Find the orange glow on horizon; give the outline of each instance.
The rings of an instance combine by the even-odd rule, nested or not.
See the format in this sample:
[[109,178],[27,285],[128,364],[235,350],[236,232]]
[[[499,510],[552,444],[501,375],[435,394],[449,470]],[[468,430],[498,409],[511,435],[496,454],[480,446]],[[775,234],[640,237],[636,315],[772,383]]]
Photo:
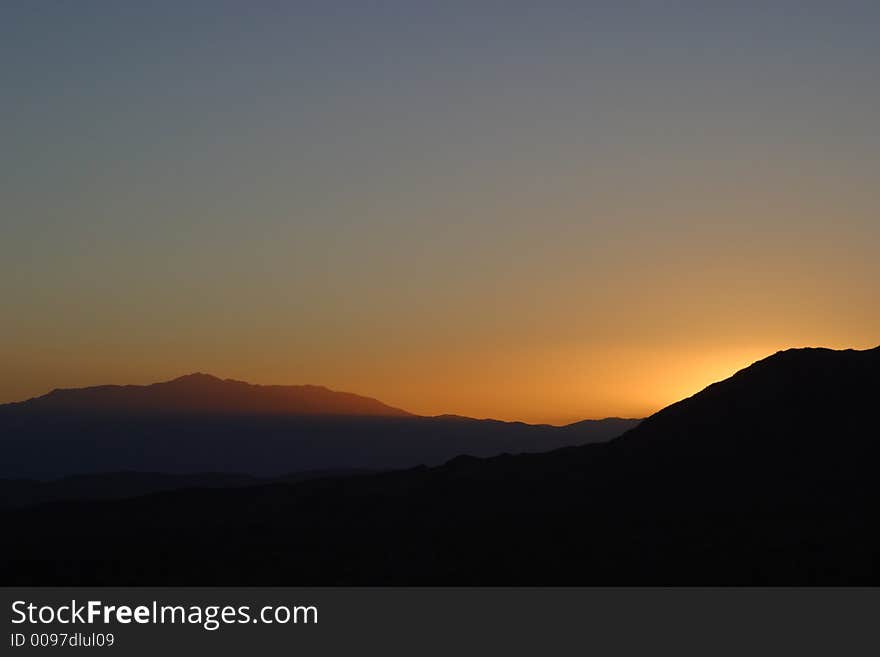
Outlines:
[[[96,372],[88,378],[75,375],[74,370],[53,385],[3,400],[13,401],[46,393],[50,387],[76,387],[105,384],[146,384],[167,380],[190,371],[203,370],[218,376],[264,384],[315,384],[372,397],[392,406],[423,415],[457,414],[470,417],[562,425],[585,419],[608,417],[645,417],[670,404],[690,395],[789,345],[772,346],[752,346],[684,352],[615,347],[583,349],[572,352],[561,347],[518,356],[504,353],[483,354],[477,363],[467,358],[424,358],[416,362],[399,361],[382,370],[345,371],[341,367],[322,376],[304,373],[296,378],[276,366],[252,362],[250,367],[233,368],[231,364],[206,367],[203,363],[182,368],[160,364],[153,370],[145,363],[132,363],[124,370]],[[417,377],[417,369],[434,370],[434,377]],[[849,345],[829,345],[840,349]]]

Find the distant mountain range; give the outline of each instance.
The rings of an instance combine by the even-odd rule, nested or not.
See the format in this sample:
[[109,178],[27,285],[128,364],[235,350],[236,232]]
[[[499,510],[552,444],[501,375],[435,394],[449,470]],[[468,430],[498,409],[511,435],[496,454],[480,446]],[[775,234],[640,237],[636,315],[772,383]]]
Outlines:
[[208,374],[194,373],[165,382],[148,385],[110,385],[73,389],[56,389],[45,395],[22,402],[6,405],[20,411],[37,412],[55,412],[60,411],[143,414],[201,414],[206,413],[228,415],[240,414],[263,415],[392,417],[406,417],[412,414],[374,399],[350,393],[334,391],[321,386],[303,385],[256,385],[229,379],[223,380]]
[[879,584],[880,545],[875,528],[878,497],[877,384],[880,379],[880,348],[865,351],[801,349],[778,353],[655,414],[614,441],[533,454],[482,459],[462,455],[438,467],[250,487],[169,492],[120,501],[59,503],[0,513],[5,534],[16,538],[0,546],[0,576],[5,584],[237,584],[241,585],[442,584],[674,584]]
[[[459,454],[487,456],[508,452],[546,451],[557,447],[608,440],[637,425],[638,420],[621,419],[589,420],[565,428],[450,416],[422,417],[366,397],[315,386],[262,386],[198,373],[147,386],[106,386],[60,390],[23,402],[0,405],[0,477],[19,480],[133,472],[171,474],[231,473],[262,477],[274,477],[312,471],[380,470],[439,464]],[[98,482],[105,482],[107,496],[118,497],[120,475],[96,479],[91,494],[100,497]],[[14,489],[35,491],[33,499],[43,499],[49,489],[38,495],[34,486],[18,481]],[[53,492],[85,490],[82,486],[50,486]],[[13,484],[0,482],[0,506]],[[161,491],[171,479],[156,478]],[[144,490],[142,476],[132,489]],[[7,499],[24,499],[21,495],[8,493]]]

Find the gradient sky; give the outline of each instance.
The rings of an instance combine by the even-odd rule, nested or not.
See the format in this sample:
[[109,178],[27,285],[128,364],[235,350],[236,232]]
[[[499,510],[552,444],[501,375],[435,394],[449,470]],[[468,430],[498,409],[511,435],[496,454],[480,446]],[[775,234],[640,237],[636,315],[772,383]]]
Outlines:
[[588,417],[645,415],[781,348],[808,345],[865,348],[880,342],[880,4],[873,2],[329,2],[3,1],[0,16],[0,402],[21,399],[58,387],[158,381],[196,370],[262,383],[312,383],[367,394],[413,411],[560,423]]

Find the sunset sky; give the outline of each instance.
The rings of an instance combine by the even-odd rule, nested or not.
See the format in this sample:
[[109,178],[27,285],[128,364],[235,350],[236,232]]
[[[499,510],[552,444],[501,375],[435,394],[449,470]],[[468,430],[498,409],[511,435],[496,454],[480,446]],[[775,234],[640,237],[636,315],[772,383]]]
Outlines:
[[368,395],[412,411],[557,423],[612,415],[643,416],[779,349],[795,346],[874,347],[880,336],[880,2],[722,2],[318,2],[53,2],[14,0],[0,5],[0,402],[24,399],[58,387],[162,381],[196,370],[259,383],[312,383]]

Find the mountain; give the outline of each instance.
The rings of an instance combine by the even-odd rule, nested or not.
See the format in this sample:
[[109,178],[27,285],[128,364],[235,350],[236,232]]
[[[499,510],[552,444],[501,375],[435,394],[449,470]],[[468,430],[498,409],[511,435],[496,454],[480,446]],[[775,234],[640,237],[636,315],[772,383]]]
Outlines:
[[[439,464],[459,454],[489,456],[507,452],[529,452],[610,439],[637,424],[638,420],[591,420],[568,428],[447,416],[421,417],[365,397],[312,386],[259,386],[197,374],[147,386],[111,386],[55,391],[28,401],[0,406],[0,477],[15,479],[51,479],[65,476],[123,472],[149,472],[170,474],[231,473],[273,478],[290,473],[329,470],[380,470]],[[55,489],[74,491],[78,488],[66,486]]]
[[406,417],[412,414],[373,399],[350,393],[333,391],[323,387],[307,385],[298,386],[256,385],[229,379],[223,380],[208,374],[194,373],[170,381],[143,386],[131,385],[121,386],[111,385],[74,389],[56,389],[46,395],[11,405],[22,411],[39,412],[43,411],[145,413],[184,413],[245,414],[353,416]]
[[[482,459],[462,455],[439,467],[239,489],[168,492],[124,501],[58,504],[0,513],[4,531],[17,540],[3,542],[0,575],[5,584],[235,584],[342,585],[347,584],[580,585],[804,585],[811,584],[878,585],[880,546],[874,527],[877,504],[876,386],[880,376],[879,348],[866,351],[803,349],[780,352],[655,414],[614,441],[533,454]],[[54,546],[64,543],[63,560]]]

